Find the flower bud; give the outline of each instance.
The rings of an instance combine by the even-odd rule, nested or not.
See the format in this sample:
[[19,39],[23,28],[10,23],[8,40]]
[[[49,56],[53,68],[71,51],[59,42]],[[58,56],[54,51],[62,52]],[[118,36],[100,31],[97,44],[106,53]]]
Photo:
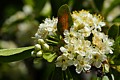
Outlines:
[[40,44],[36,44],[35,46],[35,50],[40,50],[41,49],[41,45]]
[[37,52],[36,56],[39,57],[43,56],[42,55],[42,51],[40,50],[41,51]]
[[41,44],[45,44],[44,40],[42,39],[38,39],[38,43]]
[[49,50],[49,45],[45,43],[44,45],[43,43],[43,49],[45,50]]
[[32,51],[31,54],[34,58],[36,56],[35,51]]

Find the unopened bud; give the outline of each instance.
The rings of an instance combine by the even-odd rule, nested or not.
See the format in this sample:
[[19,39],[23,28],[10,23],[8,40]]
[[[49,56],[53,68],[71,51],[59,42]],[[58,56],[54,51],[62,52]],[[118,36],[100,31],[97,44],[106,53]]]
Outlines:
[[44,40],[42,39],[38,39],[38,43],[41,44],[45,44]]
[[41,51],[37,52],[36,56],[39,57],[43,56],[42,55],[42,51],[40,50]]
[[41,49],[41,45],[40,44],[36,44],[35,46],[35,50],[40,50]]
[[44,45],[43,43],[43,49],[45,50],[49,50],[49,45],[45,43]]
[[34,58],[36,56],[35,51],[32,51],[31,54]]

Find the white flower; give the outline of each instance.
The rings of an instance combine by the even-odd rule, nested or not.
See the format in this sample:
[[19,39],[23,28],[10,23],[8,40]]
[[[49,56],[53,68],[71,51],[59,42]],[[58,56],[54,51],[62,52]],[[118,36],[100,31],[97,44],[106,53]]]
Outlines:
[[74,64],[76,67],[76,71],[78,74],[82,72],[80,71],[85,71],[90,70],[91,66],[89,62],[89,58],[88,58],[78,55],[76,61],[75,59]]
[[91,28],[90,27],[86,27],[85,25],[85,27],[77,31],[82,34],[82,36],[86,37],[90,36],[91,32]]
[[92,63],[95,67],[100,68],[102,64],[103,61],[107,60],[107,59],[106,55],[98,53],[99,52],[93,52],[92,56],[94,57],[91,59]]
[[103,38],[103,34],[97,31],[98,30],[93,30],[92,32],[93,34],[92,43],[98,47],[100,49],[101,49],[103,45],[102,38]]
[[90,24],[94,23],[92,22],[92,18],[93,16],[87,11],[83,10],[78,12],[76,11],[74,11],[72,15],[73,21],[74,19],[74,23],[77,27],[78,26],[82,24],[85,26],[93,26]]
[[[107,60],[107,55],[105,54],[113,53],[113,48],[112,48],[114,41],[114,40],[108,38],[108,35],[106,35],[102,32],[102,28],[101,27],[105,26],[105,22],[103,22],[103,18],[99,15],[93,15],[88,12],[88,11],[83,10],[78,12],[76,11],[74,11],[71,15],[73,20],[73,24],[68,30],[64,30],[63,35],[65,36],[60,36],[61,41],[58,41],[58,46],[54,45],[54,48],[53,47],[53,46],[48,44],[46,40],[48,37],[46,36],[52,36],[57,35],[57,26],[58,20],[57,18],[53,18],[52,21],[50,18],[46,18],[44,22],[45,23],[41,23],[37,32],[35,35],[36,40],[38,45],[35,45],[37,49],[39,47],[42,52],[37,51],[33,51],[40,54],[40,56],[46,52],[48,51],[52,53],[56,51],[56,52],[60,53],[57,58],[56,61],[56,67],[60,67],[63,69],[61,70],[66,70],[68,66],[74,65],[76,67],[76,71],[78,74],[82,72],[80,71],[86,71],[90,70],[91,66],[96,66],[94,67],[99,68],[103,65],[104,66],[103,62]],[[61,43],[62,40],[63,42],[65,44],[61,44]],[[40,44],[41,46],[41,47],[39,46]],[[53,49],[55,48],[56,46],[56,49]],[[52,47],[52,50],[49,49],[51,49]]]
[[82,56],[85,56],[89,54],[89,50],[90,52],[92,50],[91,43],[90,41],[82,39],[78,39],[75,43],[74,41],[74,47],[75,53],[76,53]]
[[69,65],[70,67],[73,63],[71,59],[70,61],[67,56],[63,55],[62,55],[58,57],[56,61],[56,67],[62,67],[62,70],[66,70]]
[[73,28],[70,28],[70,31],[66,30],[65,29],[64,34],[65,38],[64,39],[65,43],[74,43],[74,40],[76,40],[78,34],[76,34],[78,33],[74,31]]
[[37,32],[35,35],[36,38],[43,38],[43,39],[47,37],[49,35],[53,35],[57,30],[57,25],[58,19],[57,18],[53,18],[52,21],[50,18],[46,18],[44,22],[45,23],[41,23]]
[[104,35],[103,38],[103,48],[102,46],[103,51],[107,54],[111,53],[112,55],[113,51],[112,52],[113,48],[110,46],[113,46],[114,40],[110,39],[109,39],[107,35]]
[[36,34],[35,33],[35,38],[38,39],[42,39],[43,37],[43,39],[47,37],[48,33],[48,32],[45,28],[41,28],[39,29],[38,30]]
[[101,27],[105,26],[105,22],[102,21],[102,16],[98,15],[99,16],[95,15],[94,16],[93,18],[92,18],[94,26],[93,25],[94,28],[99,30],[100,31],[101,31]]
[[60,50],[63,54],[64,55],[68,57],[68,59],[72,60],[73,58],[74,60],[74,55],[75,51],[74,53],[75,49],[74,51],[74,45],[73,44],[69,44],[67,45],[63,46],[65,47],[60,47]]
[[74,49],[75,47],[75,53],[76,53],[82,56],[85,56],[85,52],[84,48],[85,44],[84,45],[82,40],[77,40],[79,41],[76,41],[74,45],[75,45]]
[[108,35],[103,34],[105,33],[99,32],[96,30],[94,30],[92,31],[93,35],[92,43],[95,45],[97,46],[95,47],[97,47],[101,50],[103,54],[113,53],[111,45],[112,47],[114,42],[113,40],[108,38]]
[[[64,39],[65,45],[61,47],[60,46],[60,50],[63,54],[62,53],[62,57],[63,55],[68,58],[65,60],[69,60],[74,61],[74,66],[76,66],[76,71],[77,73],[81,73],[81,71],[86,71],[90,69],[92,65],[98,68],[100,68],[103,63],[103,61],[106,61],[107,59],[107,58],[106,54],[113,53],[112,50],[111,45],[112,47],[114,42],[111,38],[110,40],[107,35],[106,35],[102,32],[101,31],[102,28],[101,27],[105,26],[105,22],[102,21],[102,17],[99,15],[93,15],[86,11],[83,10],[79,12],[74,11],[72,15],[73,21],[73,26],[69,29],[71,30],[65,30],[64,33]],[[67,64],[66,67],[68,66]],[[76,58],[77,56],[77,60]]]
[[57,31],[57,25],[58,19],[57,18],[53,18],[52,20],[48,18],[46,20],[45,18],[45,23],[47,28],[46,28],[49,33],[49,35],[53,35],[53,32]]

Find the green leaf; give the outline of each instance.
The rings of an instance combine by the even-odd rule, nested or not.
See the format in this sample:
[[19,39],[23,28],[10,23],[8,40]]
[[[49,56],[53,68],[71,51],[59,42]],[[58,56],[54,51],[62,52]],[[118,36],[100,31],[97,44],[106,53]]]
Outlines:
[[[120,36],[118,36],[115,40],[113,48],[114,48],[114,53],[116,56],[116,54],[120,54]],[[117,55],[117,56],[118,56],[119,55]]]
[[116,38],[119,34],[119,26],[118,26],[115,24],[111,26],[108,32],[109,37],[115,39],[116,39]]
[[31,52],[34,47],[32,46],[30,47],[24,47],[20,48],[8,49],[1,49],[0,52],[0,62],[10,62],[19,60],[27,58],[31,56]]
[[110,61],[111,59],[111,64],[118,65],[120,65],[120,36],[118,36],[115,40],[113,48],[114,50],[113,49],[113,54],[111,56]]
[[0,52],[0,56],[9,56],[21,53],[21,52],[31,49],[35,48],[32,46],[31,47],[27,47],[19,48],[7,49],[1,49]]
[[43,53],[43,58],[49,62],[51,62],[57,57],[56,53],[50,54],[52,53]]
[[58,25],[57,23],[58,34],[63,35],[64,30],[66,30],[70,29],[70,28],[73,24],[72,18],[70,13],[69,8],[67,4],[66,4],[64,5],[63,5],[59,8],[58,13]]

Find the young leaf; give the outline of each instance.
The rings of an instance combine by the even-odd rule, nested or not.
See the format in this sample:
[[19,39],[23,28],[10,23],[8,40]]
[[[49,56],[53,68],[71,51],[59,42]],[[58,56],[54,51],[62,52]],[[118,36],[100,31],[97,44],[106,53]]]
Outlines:
[[109,37],[115,39],[119,34],[119,26],[118,26],[114,24],[114,25],[111,26],[108,32]]
[[11,49],[1,49],[0,52],[0,62],[10,62],[19,60],[24,59],[31,56],[31,52],[34,47],[32,46],[30,47],[17,48]]
[[59,8],[58,13],[58,22],[57,26],[58,32],[60,35],[63,35],[64,30],[68,30],[73,24],[72,18],[67,4],[63,5]]
[[54,54],[48,53],[43,53],[43,58],[49,62],[52,62],[57,56],[55,52]]

